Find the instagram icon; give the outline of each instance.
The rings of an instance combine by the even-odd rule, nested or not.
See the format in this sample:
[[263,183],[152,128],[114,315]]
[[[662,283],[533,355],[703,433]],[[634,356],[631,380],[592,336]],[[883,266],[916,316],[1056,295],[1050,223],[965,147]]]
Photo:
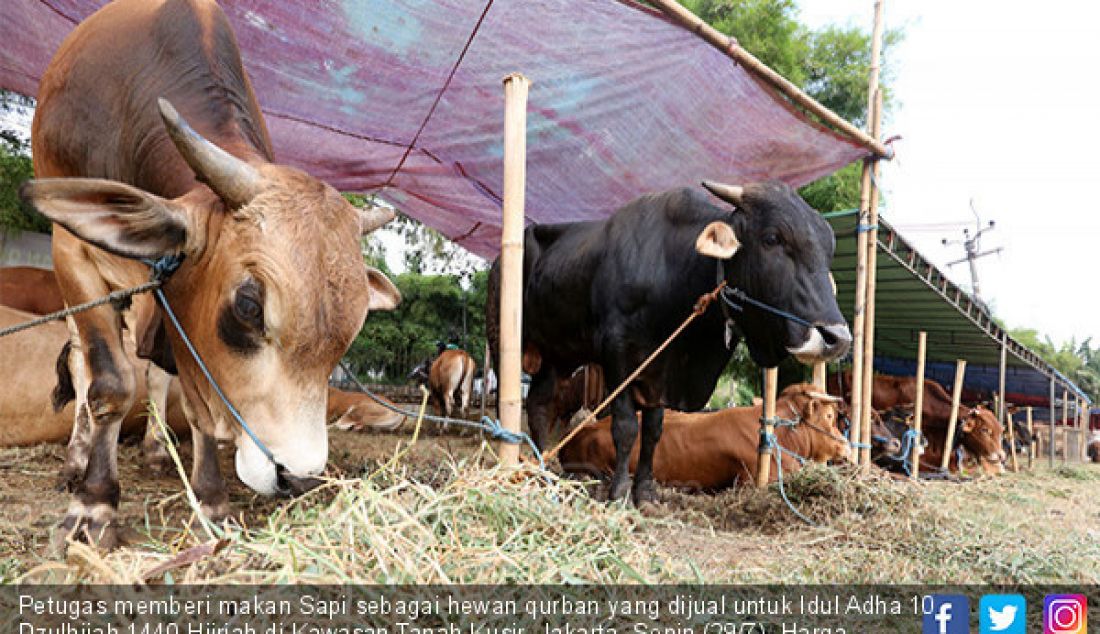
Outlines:
[[1065,595],[1047,595],[1044,599],[1043,616],[1044,634],[1087,634],[1087,601],[1084,595]]

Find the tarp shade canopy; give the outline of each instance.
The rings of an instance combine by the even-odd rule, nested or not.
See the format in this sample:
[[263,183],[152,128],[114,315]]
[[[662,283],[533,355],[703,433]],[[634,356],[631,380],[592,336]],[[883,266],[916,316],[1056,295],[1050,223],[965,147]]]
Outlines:
[[[966,359],[964,389],[970,399],[985,399],[998,389],[1002,340],[1007,347],[1006,370],[1007,401],[1028,405],[1049,405],[1050,380],[1055,380],[1057,400],[1061,402],[1063,386],[1069,387],[1071,397],[1088,398],[1086,394],[1035,353],[1011,337],[993,318],[986,308],[929,262],[879,214],[875,310],[875,370],[884,374],[915,376],[919,331],[927,331],[926,376],[950,389],[954,381],[956,359]],[[838,300],[847,320],[852,321],[855,301],[857,214],[852,211],[826,215],[836,234],[837,243],[832,271],[837,284]]]
[[[815,123],[719,51],[651,9],[625,0],[498,0],[489,4],[472,0],[327,0],[320,2],[272,2],[264,0],[224,0],[222,4],[238,36],[243,58],[269,125],[278,160],[302,168],[345,191],[379,191],[402,210],[479,255],[494,256],[499,250],[503,112],[502,77],[517,70],[532,79],[528,117],[528,174],[526,212],[529,222],[559,222],[603,218],[639,194],[715,179],[735,184],[772,178],[801,186],[869,153],[863,147]],[[94,0],[6,0],[0,32],[0,86],[31,96],[54,51],[74,25],[105,3]],[[445,92],[441,92],[468,42],[469,46]],[[402,159],[415,137],[415,147]]]

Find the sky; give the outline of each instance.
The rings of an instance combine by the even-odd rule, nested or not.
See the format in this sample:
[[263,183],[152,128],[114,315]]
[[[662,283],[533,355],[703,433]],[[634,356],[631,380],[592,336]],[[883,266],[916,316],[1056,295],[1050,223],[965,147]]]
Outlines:
[[[883,164],[884,217],[926,256],[966,289],[971,285],[966,263],[949,268],[944,265],[965,255],[960,245],[942,246],[941,239],[961,239],[964,225],[974,226],[971,200],[984,221],[995,220],[995,228],[982,237],[982,251],[1003,247],[1003,252],[977,260],[981,293],[1008,326],[1033,328],[1057,341],[1090,337],[1100,345],[1100,298],[1092,275],[1100,268],[1100,202],[1095,194],[1100,175],[1100,86],[1094,76],[1100,66],[1099,3],[1085,0],[1051,0],[1039,4],[970,0],[887,0],[883,8],[887,28],[903,27],[906,39],[889,56],[898,103],[883,128],[885,138],[899,133],[904,138],[895,144],[897,159]],[[873,21],[873,0],[801,0],[801,20],[809,25],[848,24],[870,27]]]

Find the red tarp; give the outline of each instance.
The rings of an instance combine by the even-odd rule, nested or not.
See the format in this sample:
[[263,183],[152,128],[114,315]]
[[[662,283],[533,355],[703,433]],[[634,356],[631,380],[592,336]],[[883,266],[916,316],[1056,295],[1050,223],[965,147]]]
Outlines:
[[[346,191],[378,191],[408,214],[437,229],[477,254],[492,257],[499,249],[504,75],[519,70],[532,80],[528,120],[528,177],[526,211],[529,222],[554,222],[601,218],[641,193],[717,179],[733,183],[775,177],[800,186],[867,154],[861,147],[808,121],[721,53],[658,14],[624,0],[498,0],[491,4],[461,65],[400,171],[390,177],[430,110],[486,6],[477,0],[317,0],[312,2],[222,1],[232,22],[280,161],[298,166]],[[0,32],[0,86],[33,96],[41,73],[66,33],[104,2],[89,0],[5,0]]]

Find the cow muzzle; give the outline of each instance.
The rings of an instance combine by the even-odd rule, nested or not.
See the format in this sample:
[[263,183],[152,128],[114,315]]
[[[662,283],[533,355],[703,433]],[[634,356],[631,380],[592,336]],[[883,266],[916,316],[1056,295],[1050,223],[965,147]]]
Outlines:
[[788,347],[787,351],[799,361],[804,364],[810,365],[815,363],[832,361],[844,355],[850,347],[852,340],[851,334],[846,324],[833,324],[829,325],[816,325],[808,330],[807,338],[802,344],[796,347]]
[[239,438],[235,459],[235,467],[238,478],[251,489],[265,496],[289,497],[304,494],[323,482],[318,477],[323,473],[327,460],[327,436],[322,430],[320,438],[314,438],[309,442],[298,442],[288,447],[268,445],[274,454],[274,462],[247,437]]

